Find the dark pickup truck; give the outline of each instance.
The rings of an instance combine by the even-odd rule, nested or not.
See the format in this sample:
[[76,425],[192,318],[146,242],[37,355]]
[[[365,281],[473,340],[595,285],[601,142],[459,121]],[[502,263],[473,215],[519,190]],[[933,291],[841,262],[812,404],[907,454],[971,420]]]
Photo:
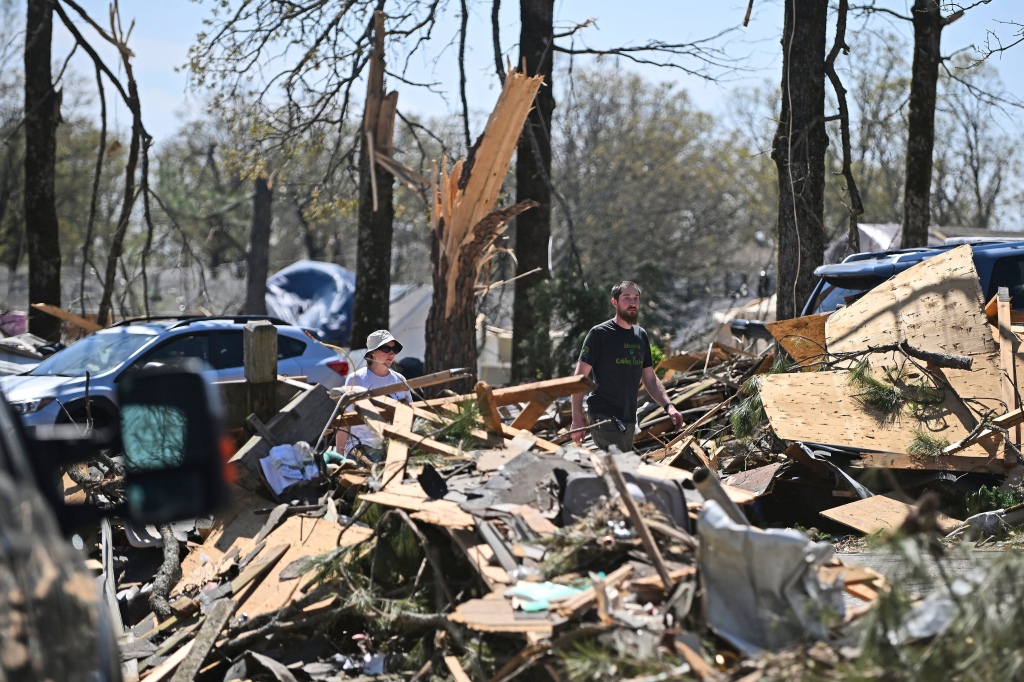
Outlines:
[[[952,239],[942,246],[853,254],[840,263],[821,266],[814,271],[818,280],[802,311],[802,315],[830,312],[851,303],[865,293],[897,274],[925,260],[967,243],[972,247],[975,266],[978,272],[983,294],[986,301],[995,295],[999,287],[1008,287],[1015,309],[1024,308],[1024,241],[987,241]],[[731,324],[732,334],[749,340],[759,338],[772,339],[762,321],[746,320],[734,320]]]

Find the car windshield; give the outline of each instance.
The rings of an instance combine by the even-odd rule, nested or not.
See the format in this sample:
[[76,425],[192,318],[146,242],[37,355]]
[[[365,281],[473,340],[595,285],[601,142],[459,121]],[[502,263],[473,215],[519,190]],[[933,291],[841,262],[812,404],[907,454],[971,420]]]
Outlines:
[[109,333],[98,333],[91,335],[56,353],[43,361],[28,374],[38,376],[85,376],[86,372],[93,374],[101,374],[117,367],[137,350],[156,338],[155,333],[141,333],[125,329]]
[[808,307],[807,314],[830,312],[848,304],[865,292],[863,289],[849,289],[836,286],[823,281],[822,285],[815,298]]

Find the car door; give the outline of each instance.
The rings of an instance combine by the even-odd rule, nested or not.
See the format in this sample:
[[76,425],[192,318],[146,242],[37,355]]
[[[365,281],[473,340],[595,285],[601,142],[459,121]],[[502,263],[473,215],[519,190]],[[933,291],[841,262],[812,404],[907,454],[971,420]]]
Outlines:
[[[217,374],[217,381],[244,380],[244,339],[242,330],[225,330],[216,332],[211,336],[211,363]],[[296,358],[302,355],[306,343],[280,334],[277,339],[278,353],[277,374],[289,376],[299,376],[305,374]]]
[[198,360],[202,363],[205,369],[202,373],[209,381],[217,381],[217,374],[212,366],[211,345],[211,333],[202,331],[195,331],[184,334],[178,335],[160,343],[133,363],[130,370],[139,369],[150,364],[156,364],[183,369],[193,361]]

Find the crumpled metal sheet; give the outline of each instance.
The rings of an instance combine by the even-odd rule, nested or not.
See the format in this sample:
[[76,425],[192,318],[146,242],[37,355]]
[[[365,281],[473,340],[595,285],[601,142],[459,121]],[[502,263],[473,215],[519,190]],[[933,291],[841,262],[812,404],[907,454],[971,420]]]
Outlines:
[[745,655],[751,656],[765,650],[776,650],[790,645],[808,636],[827,639],[829,622],[844,614],[842,581],[830,585],[820,580],[815,568],[832,559],[833,549],[829,543],[813,543],[801,532],[789,529],[761,529],[735,524],[716,502],[710,500],[705,502],[698,519],[699,546],[698,563],[704,586],[704,611],[708,626],[739,649]]

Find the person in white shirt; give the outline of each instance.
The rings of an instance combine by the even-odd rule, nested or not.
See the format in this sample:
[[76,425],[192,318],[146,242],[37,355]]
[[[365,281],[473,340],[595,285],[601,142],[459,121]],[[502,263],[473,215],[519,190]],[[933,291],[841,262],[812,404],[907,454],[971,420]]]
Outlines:
[[[368,364],[347,377],[345,387],[360,387],[367,390],[395,384],[404,384],[406,380],[403,375],[390,369],[397,355],[402,349],[402,344],[387,330],[376,330],[367,337],[367,350],[364,356]],[[383,460],[383,440],[371,429],[363,424],[350,427],[341,427],[336,433],[336,451],[347,454],[356,446],[372,461]],[[411,402],[411,394],[406,388],[390,394],[391,398],[407,403]],[[348,411],[355,411],[350,407]]]

